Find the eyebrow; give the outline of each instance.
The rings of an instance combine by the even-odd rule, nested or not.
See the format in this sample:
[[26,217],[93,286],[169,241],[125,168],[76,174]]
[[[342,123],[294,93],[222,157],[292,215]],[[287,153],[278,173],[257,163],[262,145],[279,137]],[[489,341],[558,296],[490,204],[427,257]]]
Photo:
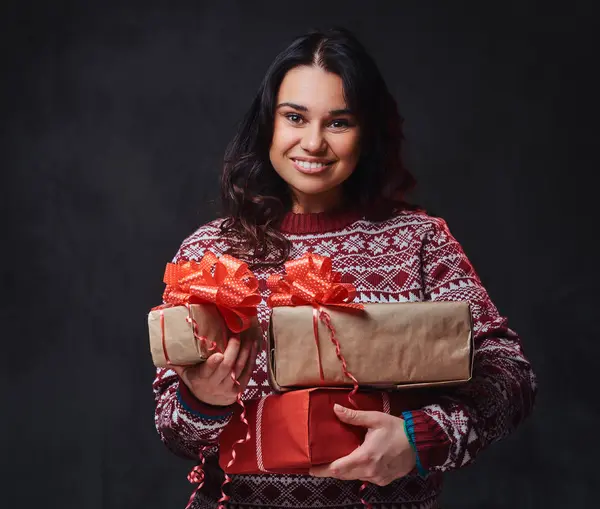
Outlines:
[[[289,102],[284,102],[277,105],[276,109],[287,106],[295,109],[299,111],[308,112],[308,107]],[[347,108],[331,110],[330,109],[329,114],[334,116],[339,115],[347,115],[345,114],[351,115],[353,114],[351,110]]]

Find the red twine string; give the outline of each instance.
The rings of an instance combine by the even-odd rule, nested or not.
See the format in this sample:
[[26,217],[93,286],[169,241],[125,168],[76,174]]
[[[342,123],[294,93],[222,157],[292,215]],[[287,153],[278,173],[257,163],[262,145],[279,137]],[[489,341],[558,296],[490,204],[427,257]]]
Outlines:
[[[330,333],[330,338],[336,349],[336,354],[342,365],[342,368],[345,376],[352,380],[353,384],[353,390],[348,395],[348,400],[355,409],[359,409],[359,408],[354,397],[359,389],[358,381],[349,371],[347,368],[347,363],[345,358],[341,352],[341,347],[339,341],[336,336],[336,332],[329,315],[325,310],[320,309],[319,316],[321,320],[327,327]],[[368,486],[369,482],[363,482],[359,489],[359,493],[360,501],[366,509],[372,509],[372,505],[364,499],[364,493]]]
[[[185,305],[188,310],[187,322],[191,325],[194,337],[206,349],[207,353],[222,352],[216,343],[198,333],[198,325],[191,314],[191,304],[213,303],[225,321],[223,344],[228,344],[227,330],[237,334],[249,328],[253,319],[257,314],[257,306],[262,301],[258,288],[258,281],[246,264],[228,255],[224,255],[219,258],[209,250],[199,262],[181,260],[176,263],[167,264],[163,280],[167,284],[163,296],[165,304],[158,307],[161,311],[161,323],[162,343],[165,359],[168,365],[172,365],[166,349],[164,316],[162,308],[180,305]],[[186,509],[190,507],[198,491],[204,484],[205,446],[199,450],[200,464],[194,467],[188,476],[189,481],[198,485],[193,492]],[[233,444],[243,443],[251,438],[248,422],[245,418],[245,407],[242,400],[241,387],[233,371],[231,375],[237,390],[237,402],[242,408],[242,421],[247,427],[246,438]],[[222,487],[222,496],[220,502],[228,500],[223,488],[230,480],[227,475]],[[232,460],[230,466],[235,460],[235,451],[232,451]]]
[[319,315],[319,317],[329,330],[330,334],[330,338],[336,349],[336,354],[342,365],[342,369],[345,376],[351,380],[353,384],[353,390],[348,395],[348,399],[354,408],[359,409],[354,396],[359,391],[359,385],[357,379],[349,371],[347,367],[347,363],[345,358],[341,352],[341,346],[336,336],[336,332],[334,326],[332,325],[330,315],[325,310],[321,309]]
[[[364,305],[352,302],[357,292],[353,285],[341,282],[341,274],[332,270],[332,263],[330,258],[308,252],[302,257],[285,263],[286,275],[271,275],[267,282],[267,286],[272,292],[267,304],[272,307],[285,306],[313,305],[313,326],[317,350],[319,374],[321,382],[325,381],[322,364],[318,332],[318,318],[325,324],[330,334],[330,338],[335,347],[337,356],[341,363],[344,375],[353,382],[353,388],[348,397],[349,402],[354,408],[359,409],[354,397],[359,389],[357,379],[349,372],[346,360],[341,351],[341,347],[329,314],[324,310],[323,306],[333,306],[341,310],[363,310]],[[363,499],[363,493],[369,483],[364,482],[361,487],[359,493],[361,503],[368,509],[372,509],[371,505]]]
[[193,503],[197,493],[204,486],[205,476],[204,468],[205,462],[204,452],[210,447],[208,446],[202,446],[199,452],[200,464],[193,467],[192,471],[188,474],[187,478],[189,482],[193,484],[197,484],[196,488],[193,491],[187,504],[185,509],[189,509]]
[[[204,486],[205,476],[204,468],[205,464],[205,459],[204,452],[211,446],[202,446],[199,451],[199,456],[200,464],[193,467],[187,477],[188,481],[193,484],[197,484],[190,497],[185,509],[190,509],[191,506],[199,490]],[[190,304],[186,303],[185,305],[188,310],[188,314],[186,320],[191,326],[194,337],[197,341],[205,346],[208,352],[215,352],[222,353],[222,351],[214,341],[211,341],[208,345],[208,338],[204,336],[200,336],[198,332],[198,323],[193,317]],[[224,340],[224,345],[227,345],[227,335],[224,328],[223,330]],[[163,331],[163,339],[164,337],[164,329]],[[168,359],[166,361],[170,363]]]
[[325,380],[322,362],[320,347],[319,334],[318,330],[319,310],[318,306],[313,306],[313,329],[316,346],[317,352],[317,360],[319,371],[320,381],[324,384]]
[[286,275],[271,275],[267,281],[267,286],[272,292],[267,302],[270,307],[312,305],[313,309],[313,326],[317,350],[319,373],[321,381],[325,381],[322,365],[318,332],[317,315],[329,330],[331,339],[336,348],[336,354],[342,363],[344,374],[353,382],[354,388],[350,395],[350,401],[355,405],[353,397],[358,389],[358,383],[355,377],[349,372],[333,327],[330,317],[324,310],[324,306],[337,308],[342,311],[364,310],[364,305],[353,302],[356,295],[356,289],[351,283],[341,283],[341,273],[333,271],[331,258],[308,252],[302,257],[285,263]]
[[[236,453],[235,449],[237,445],[243,444],[251,439],[250,426],[246,416],[246,407],[242,399],[241,385],[235,376],[235,372],[231,372],[231,377],[237,388],[237,402],[243,410],[240,415],[240,419],[245,425],[247,430],[245,438],[237,440],[232,446],[231,453],[232,458],[227,465],[228,470],[233,465],[236,459]],[[225,479],[221,486],[221,499],[218,500],[219,504],[218,509],[225,509],[224,503],[229,501],[230,497],[224,491],[225,486],[231,482],[230,476],[225,472]]]
[[366,509],[372,509],[372,505],[364,499],[364,492],[368,486],[368,482],[363,482],[359,490],[359,495],[361,503],[365,506]]
[[[204,452],[211,446],[202,446],[199,453],[200,464],[193,467],[192,471],[188,475],[188,481],[193,484],[197,484],[191,495],[187,505],[185,509],[190,509],[191,506],[199,490],[203,487],[205,479],[205,474],[204,470],[205,462]],[[228,468],[234,464],[236,456],[235,446],[247,442],[251,438],[249,422],[246,418],[246,408],[242,398],[241,385],[232,370],[231,377],[237,389],[237,395],[236,400],[243,410],[239,418],[245,425],[247,430],[246,437],[235,442],[232,448],[232,458],[228,465]],[[200,336],[198,332],[198,324],[192,315],[191,306],[186,303],[188,314],[186,321],[191,325],[194,337],[198,341],[206,346],[207,352],[223,353],[215,341],[211,341],[208,345],[208,338],[204,336]],[[221,486],[221,497],[219,500],[219,509],[225,509],[223,503],[229,501],[229,496],[225,493],[224,489],[227,484],[231,482],[231,478],[225,473],[225,479]],[[224,327],[223,330],[223,344],[227,346],[228,338]]]
[[[191,326],[194,338],[203,346],[208,355],[218,350],[218,345],[213,341],[209,341],[208,337],[199,335],[198,330],[198,325],[192,315],[191,306],[188,302],[183,304],[188,310],[188,315],[186,318],[186,322]],[[159,307],[160,313],[161,345],[162,343],[163,354],[167,365],[171,366],[174,365],[170,359],[167,348],[166,339],[164,309],[175,306],[171,304],[165,304]],[[176,366],[192,366],[194,363],[187,364],[177,363]],[[224,328],[223,330],[224,338],[224,345],[227,340],[227,335]]]
[[161,340],[163,352],[167,365],[171,365],[171,363],[166,346],[165,326],[164,309],[160,309],[160,320],[161,336]]

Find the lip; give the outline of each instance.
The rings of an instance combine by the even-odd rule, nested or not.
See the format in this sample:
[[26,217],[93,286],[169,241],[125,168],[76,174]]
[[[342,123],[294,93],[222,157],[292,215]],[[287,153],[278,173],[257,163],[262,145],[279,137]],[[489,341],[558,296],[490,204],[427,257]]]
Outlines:
[[[319,168],[309,169],[311,168],[305,168],[296,163],[295,159],[290,159],[297,170],[302,173],[307,174],[313,175],[321,173],[330,169],[334,162],[330,162],[330,163]],[[294,158],[296,159],[309,162],[313,162],[302,158]],[[318,161],[313,161],[316,162]]]

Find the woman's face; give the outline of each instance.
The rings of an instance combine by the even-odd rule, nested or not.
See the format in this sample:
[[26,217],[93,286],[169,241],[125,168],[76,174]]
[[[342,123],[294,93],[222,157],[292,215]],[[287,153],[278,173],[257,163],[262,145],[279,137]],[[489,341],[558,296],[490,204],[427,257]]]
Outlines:
[[317,67],[301,66],[291,70],[285,75],[277,95],[272,143],[270,149],[270,160],[275,170],[291,188],[295,201],[295,210],[301,212],[319,212],[340,204],[342,196],[341,185],[352,173],[358,162],[360,150],[359,146],[360,130],[355,117],[348,107],[344,99],[342,79],[337,75]]

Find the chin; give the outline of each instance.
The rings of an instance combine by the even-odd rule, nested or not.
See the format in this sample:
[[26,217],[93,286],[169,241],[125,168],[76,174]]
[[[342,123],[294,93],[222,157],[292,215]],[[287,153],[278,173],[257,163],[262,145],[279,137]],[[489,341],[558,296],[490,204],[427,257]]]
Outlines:
[[288,182],[288,185],[295,191],[302,194],[307,196],[311,196],[328,195],[336,190],[341,184],[341,183],[333,185],[324,185],[321,183]]

